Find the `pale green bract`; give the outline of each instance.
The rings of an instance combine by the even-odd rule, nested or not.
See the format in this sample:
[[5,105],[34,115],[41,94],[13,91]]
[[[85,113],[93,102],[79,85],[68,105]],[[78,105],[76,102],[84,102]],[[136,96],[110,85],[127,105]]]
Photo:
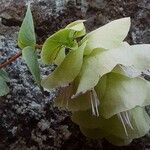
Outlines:
[[100,103],[100,113],[103,117],[107,119],[118,113],[129,110],[136,107],[137,106],[143,106],[150,105],[150,82],[141,78],[141,77],[130,78],[126,76],[117,73],[113,73],[111,72],[102,77],[97,85],[95,89],[97,93]]
[[72,82],[75,79],[79,72],[81,68],[83,60],[83,55],[84,49],[86,45],[86,42],[82,44],[78,49],[70,51],[69,54],[68,54],[60,65],[60,66],[57,67],[54,72],[44,79],[43,79],[41,83],[44,88],[49,89],[55,88],[58,87],[63,87],[68,86],[68,84]]
[[89,55],[92,51],[93,49],[98,48],[110,49],[119,47],[119,45],[120,47],[123,40],[124,40],[128,33],[130,28],[130,18],[128,17],[129,18],[124,18],[113,21],[91,32],[86,35],[83,40],[88,40],[86,48],[84,53],[85,55]]
[[62,48],[78,49],[78,46],[77,42],[75,38],[78,37],[83,36],[85,33],[85,28],[83,24],[83,21],[79,20],[81,21],[76,21],[67,26],[65,29],[62,29],[51,36],[47,39],[43,45],[41,55],[41,60],[46,64],[55,63],[55,59],[56,60],[59,53]]
[[27,11],[24,19],[19,32],[18,37],[18,46],[22,49],[26,47],[27,46],[35,47],[36,41],[34,27],[33,19],[32,14],[30,9],[30,5],[28,5]]
[[[113,144],[120,146],[129,144],[134,138],[136,138],[144,136],[148,132],[150,128],[149,123],[150,123],[150,119],[148,115],[143,108],[137,107],[135,108],[130,110],[119,115],[116,115],[108,119],[104,119],[102,116],[96,117],[98,116],[92,116],[90,111],[91,110],[74,112],[72,118],[73,122],[77,123],[78,124],[85,135],[94,138],[104,138],[104,137],[110,142]],[[122,119],[125,121],[125,115],[128,115],[129,118],[128,119],[130,120],[130,124],[128,124],[129,122],[124,122],[127,124],[124,124],[123,123],[120,118],[120,115],[121,115]]]
[[36,52],[32,47],[28,46],[26,47],[22,50],[22,56],[30,70],[30,72],[31,72],[34,79],[39,86],[41,82],[40,71],[37,57],[37,53]]
[[65,52],[65,48],[62,48],[59,52],[55,60],[54,59],[54,64],[58,65],[58,66],[62,63],[66,56]]
[[85,57],[83,65],[81,70],[80,77],[80,82],[77,91],[77,95],[80,93],[85,93],[86,91],[91,89],[95,87],[101,77],[105,74],[111,72],[116,65],[121,64],[127,66],[132,66],[137,69],[143,70],[148,69],[150,68],[150,45],[148,44],[142,44],[140,45],[136,45],[125,47],[121,47],[114,49],[107,50],[97,49],[93,50],[91,54],[89,56]]
[[75,21],[66,26],[66,29],[71,29],[77,32],[75,34],[74,36],[75,38],[83,36],[86,34],[86,30],[84,24],[82,23],[86,21],[84,20],[79,20]]
[[0,96],[4,96],[4,95],[8,94],[9,90],[9,87],[8,87],[6,82],[9,82],[9,78],[7,73],[5,73],[7,72],[2,69],[0,69]]
[[[47,64],[54,63],[58,65],[58,66],[52,73],[42,80],[41,85],[48,90],[61,87],[59,95],[55,101],[55,105],[64,109],[67,109],[72,112],[72,120],[79,125],[83,134],[89,137],[96,138],[105,138],[113,144],[120,146],[129,144],[134,138],[138,138],[144,136],[150,130],[150,119],[143,107],[150,104],[150,82],[149,82],[141,77],[141,71],[143,71],[150,68],[150,45],[148,44],[135,45],[131,46],[126,42],[124,40],[130,28],[130,18],[123,18],[111,22],[86,35],[85,34],[85,28],[82,20],[75,21],[53,35],[47,39],[43,46],[41,57],[43,62]],[[85,35],[81,40],[77,37],[81,37]],[[68,48],[68,54],[64,52]]]

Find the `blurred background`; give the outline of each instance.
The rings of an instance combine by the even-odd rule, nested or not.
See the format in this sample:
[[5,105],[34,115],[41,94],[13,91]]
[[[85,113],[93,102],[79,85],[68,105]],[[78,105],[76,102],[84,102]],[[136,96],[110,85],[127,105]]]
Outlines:
[[[11,90],[10,94],[0,99],[0,150],[10,149],[11,150],[60,150],[58,149],[67,150],[142,150],[146,150],[150,149],[150,135],[147,135],[141,139],[135,140],[128,146],[124,147],[117,147],[110,144],[105,140],[92,140],[85,137],[80,133],[79,129],[75,124],[70,121],[69,112],[59,110],[53,106],[53,99],[58,91],[45,92],[43,95],[40,90],[36,86],[27,68],[22,59],[18,59],[16,61],[6,68],[11,80],[9,85]],[[0,0],[0,62],[19,51],[16,40],[18,32],[26,11],[26,4],[31,1],[31,8],[33,13],[38,44],[42,44],[45,40],[48,37],[56,31],[64,27],[71,22],[80,19],[88,20],[85,23],[88,32],[93,30],[115,19],[126,17],[131,17],[132,25],[127,40],[131,44],[146,43],[150,43],[150,0],[28,0],[30,1],[22,0]],[[54,66],[45,67],[41,65],[41,71],[43,75],[47,74],[53,70]],[[150,112],[149,108],[146,109]]]

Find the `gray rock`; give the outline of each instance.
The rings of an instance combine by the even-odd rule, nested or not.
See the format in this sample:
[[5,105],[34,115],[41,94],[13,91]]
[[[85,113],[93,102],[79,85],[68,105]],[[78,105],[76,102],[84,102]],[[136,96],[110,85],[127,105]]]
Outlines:
[[[106,141],[94,140],[89,139],[83,136],[76,125],[71,122],[69,116],[68,112],[59,110],[53,106],[53,99],[57,93],[54,89],[54,91],[42,93],[33,80],[24,61],[20,58],[6,68],[11,80],[9,84],[10,92],[6,97],[2,97],[0,101],[0,149],[21,150],[33,150],[42,149],[47,150],[51,149],[54,150],[63,149],[67,150],[71,149],[105,149],[109,150],[116,149],[137,149],[135,150],[144,149],[148,149],[150,144],[150,136],[148,135],[140,139],[136,140],[130,145],[126,147],[116,148],[118,147],[113,146]],[[131,44],[136,43],[149,43],[149,11],[150,5],[149,0],[128,0],[128,2],[124,0],[60,0],[30,0],[34,17],[38,42],[42,44],[47,37],[70,22],[79,19],[87,19],[86,26],[89,32],[90,31],[114,19],[129,16],[132,18],[132,26],[129,35],[127,39]],[[27,0],[0,0],[0,43],[0,62],[20,51],[17,47],[16,41],[17,37],[17,33],[22,22],[26,7]],[[51,66],[47,67],[41,64],[40,65],[42,75],[46,75],[54,70],[55,66]],[[147,111],[150,112],[148,106]],[[146,72],[142,75],[148,74]]]

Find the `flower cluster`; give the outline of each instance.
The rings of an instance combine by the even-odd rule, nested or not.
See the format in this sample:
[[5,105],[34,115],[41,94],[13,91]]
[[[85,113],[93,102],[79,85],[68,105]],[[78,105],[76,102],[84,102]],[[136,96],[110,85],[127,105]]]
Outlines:
[[[130,143],[134,138],[138,138],[148,133],[150,120],[148,115],[145,111],[143,107],[150,104],[150,83],[139,75],[144,69],[150,69],[150,44],[130,45],[126,42],[123,41],[127,35],[130,28],[130,18],[123,18],[111,22],[87,34],[84,25],[84,20],[79,20],[72,23],[54,34],[47,39],[43,46],[41,54],[41,58],[44,63],[49,64],[53,63],[57,64],[57,68],[41,82],[42,86],[47,89],[57,88],[61,88],[60,94],[55,101],[56,106],[66,108],[72,112],[72,120],[79,125],[81,130],[86,136],[94,138],[105,138],[112,143],[116,145],[125,145]],[[65,51],[69,48],[68,52]]]

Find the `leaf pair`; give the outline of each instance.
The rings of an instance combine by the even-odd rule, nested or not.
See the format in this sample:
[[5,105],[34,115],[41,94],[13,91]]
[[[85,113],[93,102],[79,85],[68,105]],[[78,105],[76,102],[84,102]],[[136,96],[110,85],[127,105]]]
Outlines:
[[24,59],[32,74],[34,79],[38,85],[40,85],[41,79],[40,75],[40,71],[38,61],[37,55],[35,50],[36,40],[34,28],[34,26],[32,14],[30,9],[30,5],[28,5],[27,11],[24,19],[19,32],[18,39],[18,46],[22,49],[22,53],[23,59]]

